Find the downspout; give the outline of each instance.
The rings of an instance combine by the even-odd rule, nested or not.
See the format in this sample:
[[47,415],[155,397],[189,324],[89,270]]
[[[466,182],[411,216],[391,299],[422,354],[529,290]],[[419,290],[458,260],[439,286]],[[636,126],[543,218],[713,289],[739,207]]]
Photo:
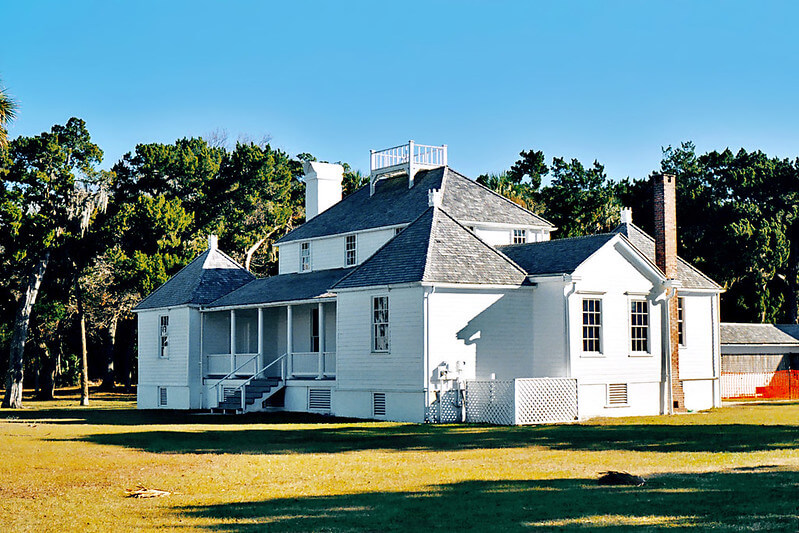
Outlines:
[[429,392],[429,365],[430,349],[429,345],[430,325],[430,303],[429,299],[431,295],[435,293],[435,285],[431,286],[429,291],[425,290],[424,299],[424,316],[425,324],[424,345],[423,349],[424,353],[424,359],[423,372],[424,370],[423,383],[424,410],[425,416],[430,403]]
[[[720,306],[719,304],[720,294],[716,294],[711,300],[712,316],[712,334],[713,338],[712,347],[712,374],[713,378],[712,383],[713,400],[712,401],[713,407],[721,407],[720,394],[720,374],[719,367],[721,362],[716,359],[720,357],[720,339],[718,334],[720,326]],[[717,392],[719,401],[717,404]]]
[[[674,415],[673,398],[672,375],[671,344],[671,328],[669,308],[669,302],[678,294],[673,280],[668,279],[664,285],[665,290],[662,307],[663,321],[665,328],[661,328],[661,342],[663,346],[664,360],[666,373],[664,383],[666,390],[666,403],[665,414]],[[664,336],[663,332],[667,333]]]
[[563,280],[571,283],[571,288],[568,293],[565,294],[564,303],[564,322],[565,326],[564,345],[567,367],[567,377],[572,378],[572,356],[570,347],[571,345],[570,311],[570,298],[576,291],[576,284],[577,280],[570,275],[564,275]]
[[203,346],[204,337],[203,330],[205,314],[200,310],[200,329],[199,336],[200,334],[199,353],[199,364],[198,362],[199,370],[200,394],[200,408],[203,409],[204,399],[205,384],[204,382],[203,371],[204,345]]

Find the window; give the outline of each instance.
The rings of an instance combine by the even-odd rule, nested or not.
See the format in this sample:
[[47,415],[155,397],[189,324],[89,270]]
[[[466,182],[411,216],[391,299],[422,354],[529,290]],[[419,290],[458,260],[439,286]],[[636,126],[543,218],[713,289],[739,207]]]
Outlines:
[[385,393],[379,392],[375,392],[373,395],[373,416],[377,417],[381,417],[386,416],[386,398]]
[[404,228],[402,227],[399,227],[395,228],[395,236],[402,232]]
[[608,384],[607,389],[607,405],[628,405],[628,388],[626,383],[622,383],[620,384]]
[[346,266],[351,266],[356,265],[357,261],[357,246],[356,235],[347,235],[346,238],[345,250],[346,262]]
[[168,338],[169,316],[160,316],[160,333],[159,331],[160,343],[159,356],[162,358],[168,358],[168,347],[169,343]]
[[630,332],[631,338],[631,350],[634,352],[648,352],[649,348],[648,339],[648,302],[644,300],[632,300],[631,305],[630,324],[631,328]]
[[319,312],[318,308],[311,308],[310,333],[310,338],[311,352],[318,352],[320,348],[319,323]]
[[158,387],[158,405],[161,406],[167,406],[168,402],[167,393],[167,388],[165,387]]
[[373,313],[372,317],[373,333],[372,335],[373,339],[372,352],[389,352],[389,317],[388,296],[381,296],[379,297],[373,297]]
[[301,243],[300,260],[300,272],[311,271],[311,266],[310,243],[308,242]]
[[519,244],[527,242],[527,231],[524,229],[513,229],[513,244]]
[[601,352],[601,346],[600,342],[601,336],[601,299],[583,299],[583,308],[582,312],[583,318],[583,329],[582,333],[583,343],[583,352]]
[[677,316],[678,338],[679,345],[684,346],[685,344],[685,331],[684,320],[685,316],[684,299],[683,297],[677,297]]

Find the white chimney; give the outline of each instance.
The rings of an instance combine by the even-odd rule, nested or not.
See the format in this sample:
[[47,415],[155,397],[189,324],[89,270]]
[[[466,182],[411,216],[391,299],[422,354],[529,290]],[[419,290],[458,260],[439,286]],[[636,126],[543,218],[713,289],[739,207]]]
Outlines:
[[208,238],[208,249],[211,250],[216,250],[218,247],[218,239],[216,235],[209,235]]
[[304,162],[303,169],[305,174],[304,179],[306,186],[305,206],[306,214],[306,221],[311,219],[338,202],[342,200],[342,182],[344,169],[341,165],[317,162]]
[[632,209],[628,207],[622,207],[620,212],[621,224],[632,224]]

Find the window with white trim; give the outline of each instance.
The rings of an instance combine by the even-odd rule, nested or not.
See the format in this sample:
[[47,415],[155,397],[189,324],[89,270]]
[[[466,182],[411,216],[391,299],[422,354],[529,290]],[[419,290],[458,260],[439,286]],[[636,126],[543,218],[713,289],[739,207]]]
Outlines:
[[311,271],[311,261],[310,242],[302,242],[300,250],[300,272]]
[[402,232],[404,228],[405,227],[396,227],[394,231],[395,236]]
[[348,235],[345,239],[345,258],[346,266],[352,266],[357,264],[357,240],[356,235]]
[[527,242],[527,229],[513,229],[513,244],[519,244]]
[[626,383],[619,383],[615,384],[607,384],[607,405],[628,405],[628,387]]
[[630,305],[630,326],[631,352],[649,352],[649,306],[647,300],[631,300]]
[[679,345],[685,346],[685,316],[684,297],[677,297],[677,317],[678,339]]
[[168,337],[169,321],[169,317],[165,315],[159,317],[159,321],[160,325],[159,330],[159,358],[168,358],[168,349],[169,341]]
[[389,304],[387,296],[373,297],[372,314],[372,352],[389,352]]
[[601,300],[596,298],[583,298],[582,315],[582,331],[583,351],[601,353]]

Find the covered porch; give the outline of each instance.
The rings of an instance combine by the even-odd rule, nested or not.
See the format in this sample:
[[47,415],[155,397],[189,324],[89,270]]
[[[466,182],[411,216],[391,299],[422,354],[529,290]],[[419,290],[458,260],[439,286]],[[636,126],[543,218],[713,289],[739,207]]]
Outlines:
[[245,380],[256,375],[284,380],[334,380],[336,376],[336,302],[334,298],[320,298],[299,303],[240,307],[221,310],[207,310],[202,313],[201,337],[202,373],[204,380]]

